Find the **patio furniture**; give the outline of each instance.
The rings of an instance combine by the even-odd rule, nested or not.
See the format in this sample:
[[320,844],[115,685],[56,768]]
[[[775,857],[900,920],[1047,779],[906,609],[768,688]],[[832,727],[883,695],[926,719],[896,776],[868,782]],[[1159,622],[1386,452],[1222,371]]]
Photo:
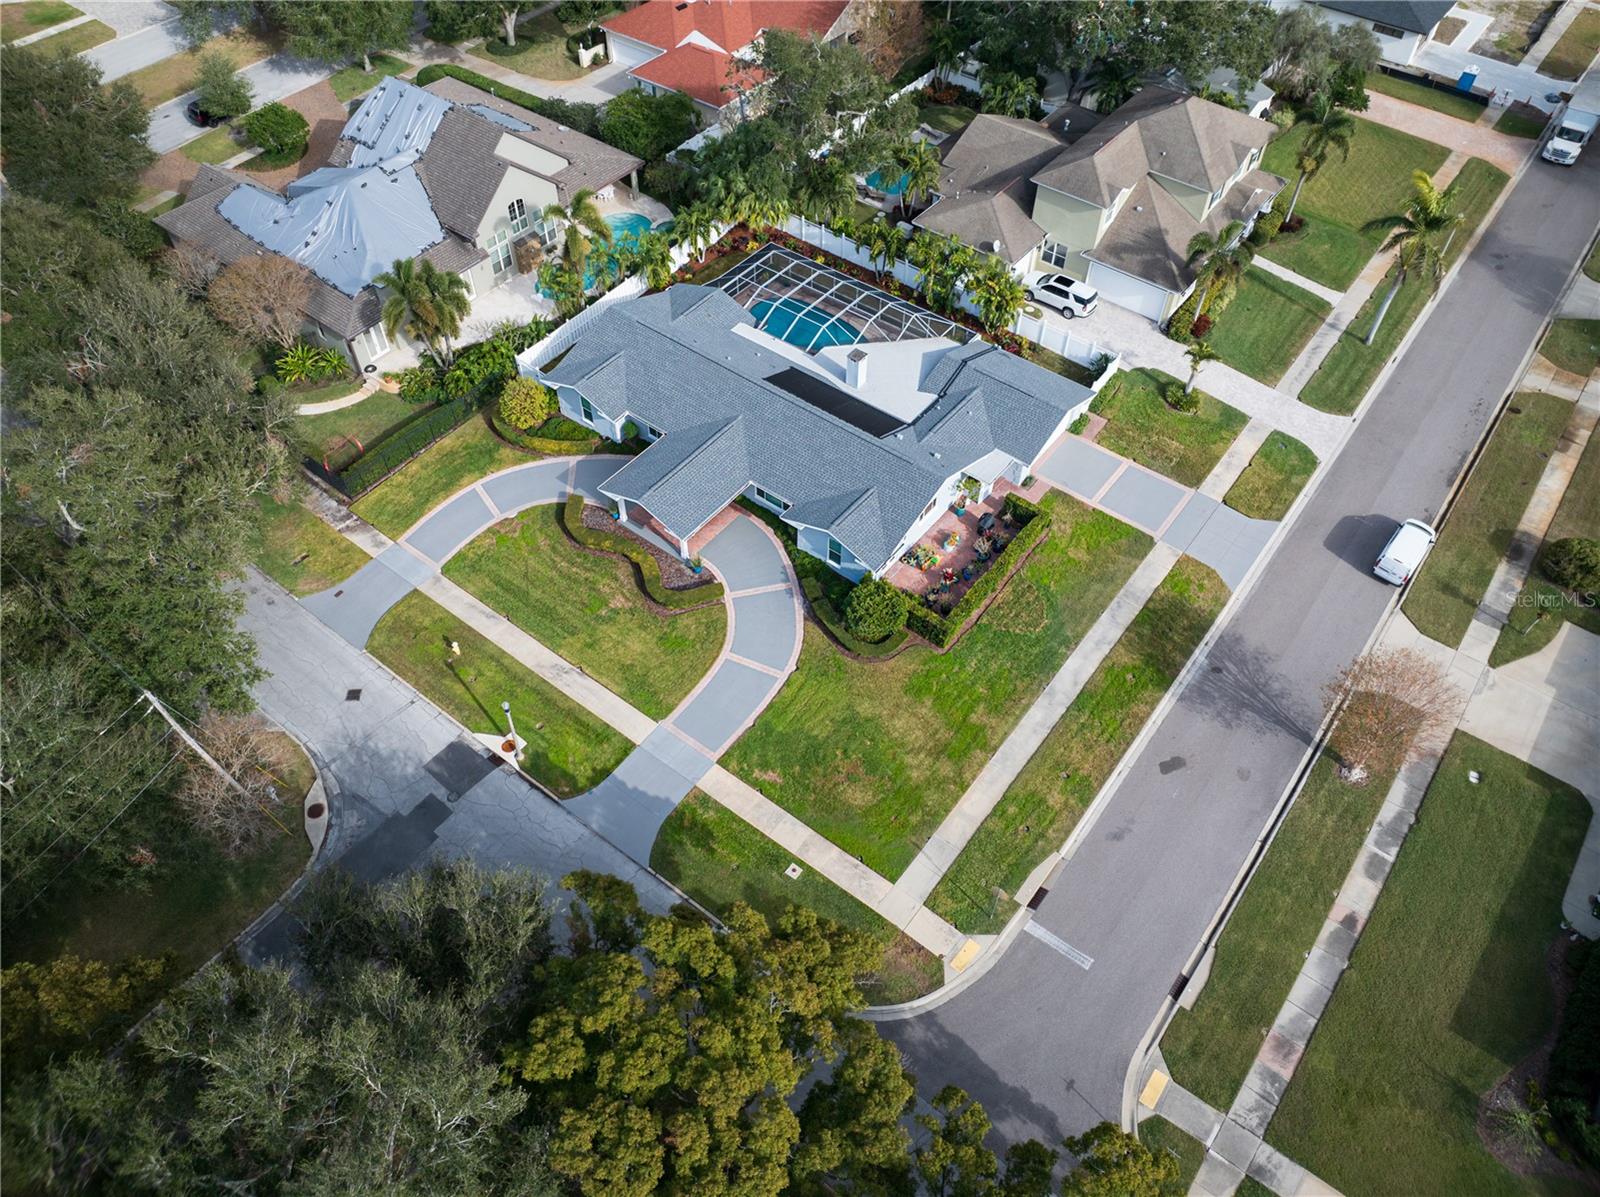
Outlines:
[[985,512],[978,520],[977,526],[979,531],[986,533],[995,526],[995,516],[993,512]]

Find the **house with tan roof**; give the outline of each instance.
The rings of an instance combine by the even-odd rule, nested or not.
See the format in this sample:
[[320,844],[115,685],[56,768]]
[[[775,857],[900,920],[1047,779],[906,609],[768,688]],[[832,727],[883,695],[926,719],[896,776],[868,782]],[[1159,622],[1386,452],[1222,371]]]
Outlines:
[[980,114],[946,150],[935,202],[915,218],[915,225],[955,236],[983,251],[998,254],[1021,274],[1062,273],[1097,288],[1104,298],[1161,322],[1171,315],[1195,284],[1195,274],[1186,261],[1188,244],[1198,232],[1215,234],[1235,219],[1250,227],[1285,185],[1285,180],[1260,169],[1261,156],[1274,131],[1268,122],[1173,89],[1150,85],[1105,118],[1069,105],[1041,123]]
[[783,29],[833,43],[848,35],[851,0],[647,0],[603,22],[609,61],[623,65],[636,86],[650,93],[675,92],[688,95],[712,122],[720,120],[726,107],[743,116],[738,92],[760,82],[758,71],[749,65],[754,58],[752,45],[766,29]]

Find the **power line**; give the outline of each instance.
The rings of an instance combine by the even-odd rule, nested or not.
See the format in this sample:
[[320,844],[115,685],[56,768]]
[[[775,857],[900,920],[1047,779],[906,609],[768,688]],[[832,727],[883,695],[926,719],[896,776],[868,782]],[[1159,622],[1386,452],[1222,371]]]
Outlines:
[[[34,813],[33,818],[25,818],[21,824],[13,826],[9,821],[0,824],[7,834],[16,835],[28,830],[41,818],[49,812],[49,806],[40,806]],[[24,798],[15,799],[9,805],[20,808],[51,786],[52,779],[37,786]],[[120,745],[139,725],[137,720],[128,725],[112,744],[106,747],[106,752],[98,759],[102,760],[115,747]],[[92,760],[60,786],[61,789],[66,789],[76,782],[93,768],[98,761]],[[137,698],[129,709],[138,704]]]
[[100,738],[139,703],[137,695],[132,702],[90,737],[77,754],[65,761],[46,779],[37,784],[27,796],[16,799],[21,802],[37,793],[51,783],[80,759],[82,755],[94,746],[94,742]]

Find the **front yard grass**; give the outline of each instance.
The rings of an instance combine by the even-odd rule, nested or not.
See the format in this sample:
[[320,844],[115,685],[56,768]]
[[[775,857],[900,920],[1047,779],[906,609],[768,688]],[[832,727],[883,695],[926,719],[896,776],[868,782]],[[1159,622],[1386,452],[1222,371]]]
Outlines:
[[967,633],[947,653],[915,646],[886,661],[858,662],[843,656],[818,628],[808,622],[797,670],[765,711],[727,754],[723,764],[824,836],[891,880],[899,875],[1154,543],[1150,537],[1057,491],[1042,500],[1053,519],[1049,535]]
[[235,140],[231,127],[226,125],[210,130],[181,147],[181,154],[198,163],[219,165],[247,148]]
[[410,69],[410,63],[388,54],[376,53],[371,56],[373,70],[369,72],[362,70],[359,65],[346,66],[329,77],[328,82],[340,103],[347,103],[369,91],[385,78],[402,74]]
[[968,934],[999,932],[1014,910],[1022,883],[1042,859],[1063,843],[1187,661],[1227,600],[1229,589],[1210,568],[1186,556],[1178,561],[1089,680],[930,895],[929,906]]
[[352,510],[389,536],[398,538],[429,511],[469,483],[528,459],[495,436],[485,419],[475,415],[417,456],[352,505]]
[[35,34],[82,15],[82,11],[62,0],[23,0],[19,2],[0,5],[0,43],[8,45],[19,38]]
[[1539,353],[1559,368],[1570,373],[1586,376],[1600,366],[1600,320],[1560,319],[1554,322],[1539,348]]
[[[1390,284],[1390,275],[1385,276],[1299,394],[1300,400],[1321,410],[1337,414],[1351,414],[1395,351],[1431,293],[1427,282],[1413,275],[1398,293],[1371,347],[1363,343]],[[1447,266],[1462,253],[1508,180],[1506,173],[1476,157],[1466,163],[1457,177],[1463,223],[1456,232],[1445,259]]]
[[936,132],[947,134],[956,134],[962,132],[971,122],[976,114],[973,109],[958,105],[925,105],[918,110],[918,123],[924,125]]
[[[91,20],[30,44],[26,48],[31,51],[51,56],[77,54],[115,39],[117,35],[114,28],[98,20]],[[14,6],[7,3],[0,11],[8,10]]]
[[1496,131],[1507,135],[1529,139],[1539,138],[1549,120],[1541,114],[1534,115],[1538,110],[1520,110],[1516,105],[1507,108],[1493,126]]
[[1160,1116],[1150,1116],[1138,1124],[1138,1137],[1153,1154],[1170,1156],[1178,1162],[1178,1175],[1159,1190],[1161,1197],[1185,1197],[1205,1157],[1206,1149],[1200,1142]]
[[779,845],[696,789],[676,807],[661,828],[651,850],[650,866],[721,917],[738,901],[743,901],[774,922],[791,904],[808,908],[819,915],[872,938],[885,949],[881,970],[861,986],[870,1004],[891,1004],[910,1000],[936,988],[944,979],[941,961],[808,865],[797,880],[783,874],[794,859]]
[[1224,362],[1269,385],[1276,384],[1332,310],[1329,302],[1259,267],[1251,267],[1232,301],[1216,321],[1206,338]]
[[185,94],[195,86],[198,56],[207,51],[219,51],[229,59],[237,70],[266,58],[275,52],[276,48],[271,42],[245,30],[236,29],[213,37],[200,46],[176,54],[124,76],[140,95],[146,108],[152,108]]
[[1252,519],[1281,520],[1318,465],[1317,456],[1303,443],[1279,431],[1273,431],[1259,448],[1249,464],[1224,497],[1226,505]]
[[[412,591],[379,620],[365,649],[451,716],[474,732],[505,732],[499,702],[510,701],[518,733],[528,741],[522,759],[523,769],[561,797],[570,797],[590,789],[614,771],[632,748],[627,739],[423,594]],[[461,655],[455,658],[450,651],[451,641],[460,645]]]
[[1518,393],[1484,450],[1439,532],[1439,537],[1403,602],[1405,615],[1424,634],[1452,648],[1460,643],[1495,571],[1510,545],[1516,528],[1552,453],[1575,408],[1571,402],[1535,391]]
[[[431,410],[431,405],[409,402],[390,392],[379,390],[347,408],[315,415],[296,415],[294,422],[294,433],[299,448],[306,455],[327,463],[328,468],[336,471],[346,467],[364,452],[401,427]],[[341,384],[330,392],[328,398],[338,397],[338,390],[352,391],[360,384],[351,382]],[[298,403],[319,401],[314,398],[295,397]]]
[[[1541,577],[1536,564],[1491,654],[1489,665],[1496,667],[1543,649],[1567,620],[1600,636],[1600,608],[1584,606]],[[1546,533],[1545,544],[1569,537],[1600,539],[1600,437],[1591,437],[1583,452],[1566,491]]]
[[1318,1176],[1346,1193],[1446,1193],[1479,1195],[1589,1191],[1579,1182],[1514,1176],[1489,1154],[1477,1134],[1478,1098],[1532,1051],[1553,1024],[1554,1000],[1544,958],[1561,920],[1561,901],[1592,811],[1576,790],[1461,732],[1447,751],[1360,943],[1295,1073],[1268,1133],[1272,1144]]
[[709,670],[723,644],[727,618],[721,602],[668,616],[655,613],[635,579],[633,566],[620,558],[589,552],[570,540],[561,525],[558,505],[548,503],[496,524],[459,551],[444,567],[445,575],[652,718],[663,719]]
[[1597,240],[1592,246],[1582,268],[1584,275],[1596,281],[1600,281],[1600,240]]
[[1434,110],[1470,123],[1479,120],[1485,111],[1485,105],[1455,92],[1446,92],[1411,80],[1398,78],[1375,70],[1367,74],[1365,84],[1366,88],[1409,103]]
[[1537,68],[1540,73],[1555,79],[1575,81],[1581,77],[1600,51],[1600,12],[1586,5],[1578,16],[1557,41]]
[[1219,939],[1208,980],[1191,1010],[1179,1010],[1161,1040],[1161,1050],[1176,1080],[1204,1100],[1226,1110],[1230,1106],[1318,934],[1337,893],[1390,787],[1390,776],[1378,776],[1359,788],[1340,782],[1330,757],[1319,758]]
[[1182,381],[1151,367],[1120,372],[1092,401],[1090,410],[1108,420],[1096,443],[1190,487],[1200,485],[1248,421],[1245,414],[1196,388],[1200,406],[1195,413],[1183,414],[1169,407],[1162,396],[1183,387]]
[[270,496],[259,497],[260,519],[256,527],[251,557],[260,568],[292,594],[305,595],[322,591],[348,578],[370,560],[366,553],[347,540],[304,506],[301,501],[302,483],[295,481],[292,493],[284,503]]
[[1376,243],[1354,230],[1318,216],[1308,215],[1297,209],[1296,216],[1305,215],[1305,223],[1296,233],[1283,232],[1261,251],[1262,255],[1305,277],[1342,291],[1355,282],[1376,248]]
[[575,80],[589,74],[566,51],[566,40],[578,27],[569,28],[551,12],[544,12],[518,23],[516,46],[508,46],[498,33],[468,51],[473,56],[534,78],[558,82]]

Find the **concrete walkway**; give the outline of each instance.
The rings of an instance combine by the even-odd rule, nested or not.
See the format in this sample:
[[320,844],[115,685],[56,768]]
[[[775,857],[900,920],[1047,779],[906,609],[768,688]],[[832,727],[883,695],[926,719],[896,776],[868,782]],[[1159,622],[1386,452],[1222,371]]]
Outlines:
[[1257,255],[1253,261],[1254,265],[1334,305],[1338,304],[1345,292],[1327,286],[1298,273],[1264,255]]
[[6,45],[15,48],[23,48],[57,35],[96,19],[86,14],[80,13],[80,15],[46,28],[16,39]]

